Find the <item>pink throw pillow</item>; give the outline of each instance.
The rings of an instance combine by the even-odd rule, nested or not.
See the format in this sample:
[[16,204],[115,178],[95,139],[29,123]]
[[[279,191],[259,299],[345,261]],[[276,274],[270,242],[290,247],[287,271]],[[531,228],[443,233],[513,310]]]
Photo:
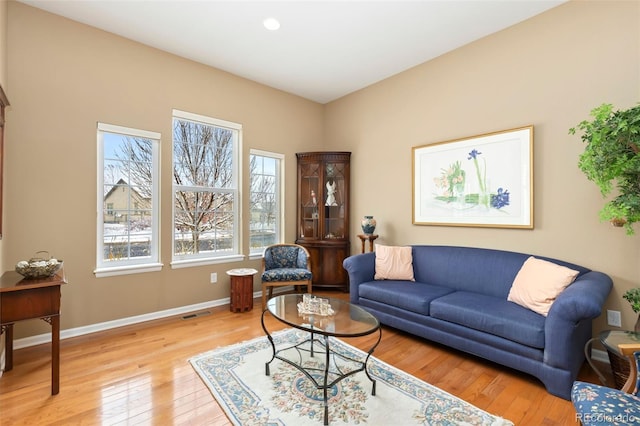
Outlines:
[[387,246],[376,244],[375,257],[375,273],[374,278],[377,280],[406,280],[415,281],[413,273],[412,258],[412,247],[403,247]]
[[579,272],[563,266],[531,256],[524,263],[514,280],[507,299],[542,315],[547,316],[551,306],[561,292],[573,282],[577,276]]

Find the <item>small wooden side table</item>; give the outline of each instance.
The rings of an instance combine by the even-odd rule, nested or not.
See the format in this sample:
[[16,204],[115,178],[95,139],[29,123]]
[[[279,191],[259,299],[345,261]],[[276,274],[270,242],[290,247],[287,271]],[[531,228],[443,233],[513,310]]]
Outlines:
[[52,364],[51,395],[59,394],[60,360],[59,355],[61,286],[67,283],[62,270],[52,277],[39,279],[24,279],[19,273],[12,271],[4,273],[0,278],[0,334],[6,331],[6,351],[5,372],[13,369],[13,326],[15,322],[28,319],[42,319],[51,325],[52,332],[51,351]]
[[374,240],[378,238],[378,234],[359,234],[357,235],[360,239],[362,244],[362,253],[365,253],[365,241],[369,240],[369,251],[372,252],[375,250],[373,248]]
[[616,388],[621,389],[624,385],[630,373],[630,369],[629,360],[621,354],[618,345],[621,344],[638,344],[640,347],[640,334],[631,331],[617,330],[607,330],[600,333],[599,337],[600,341],[607,351],[608,354]]
[[594,364],[591,358],[591,348],[593,342],[598,341],[604,346],[607,351],[610,363],[614,381],[613,386],[619,390],[623,387],[630,373],[630,369],[629,360],[621,354],[618,345],[621,344],[636,344],[640,346],[640,333],[636,333],[632,331],[618,330],[606,330],[601,332],[597,338],[590,339],[585,345],[584,351],[586,360],[598,376],[602,384],[609,386],[605,377]]
[[226,271],[226,272],[230,277],[230,312],[242,312],[252,310],[253,306],[253,277],[258,271],[252,268],[239,268]]

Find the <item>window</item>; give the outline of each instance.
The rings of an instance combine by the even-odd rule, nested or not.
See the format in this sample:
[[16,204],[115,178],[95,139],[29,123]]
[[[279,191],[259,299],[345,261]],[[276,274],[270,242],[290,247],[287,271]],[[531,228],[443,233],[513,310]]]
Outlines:
[[255,150],[251,150],[250,155],[250,215],[249,219],[250,229],[250,254],[261,254],[268,245],[279,243],[283,241],[282,232],[282,227],[283,216],[281,210],[284,179],[282,177],[284,155]]
[[158,217],[159,195],[158,191],[159,173],[159,154],[160,134],[158,133],[98,123],[97,131],[98,153],[98,193],[97,202],[99,222],[97,229],[97,267],[95,272],[97,277],[137,272],[142,272],[160,269],[159,256],[159,225]]
[[213,260],[220,261],[228,261],[235,256],[240,259],[239,216],[239,168],[238,153],[240,149],[242,126],[238,124],[185,112],[173,110],[173,196],[174,200],[173,215],[173,265],[209,263]]

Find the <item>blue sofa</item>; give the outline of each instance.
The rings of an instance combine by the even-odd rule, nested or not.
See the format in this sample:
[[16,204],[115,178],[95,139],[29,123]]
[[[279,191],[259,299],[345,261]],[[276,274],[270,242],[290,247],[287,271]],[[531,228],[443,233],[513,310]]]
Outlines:
[[466,247],[417,245],[412,247],[414,281],[374,280],[375,266],[375,251],[346,258],[343,263],[350,279],[350,302],[364,308],[377,317],[382,324],[422,337],[532,375],[542,381],[549,393],[570,400],[571,387],[584,361],[584,345],[592,337],[592,319],[598,317],[612,286],[610,276],[577,265],[541,256],[534,256],[579,271],[577,278],[556,299],[546,317],[507,300],[513,281],[529,254],[489,249]]

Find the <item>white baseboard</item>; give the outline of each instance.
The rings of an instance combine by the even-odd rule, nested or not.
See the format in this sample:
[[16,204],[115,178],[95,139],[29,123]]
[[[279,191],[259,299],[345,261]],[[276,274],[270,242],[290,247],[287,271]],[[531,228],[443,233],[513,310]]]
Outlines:
[[[176,308],[109,321],[60,331],[60,338],[61,340],[120,327],[168,317],[181,315],[223,305],[230,303],[230,297]],[[14,349],[18,349],[51,342],[51,332],[19,339],[14,341]],[[291,290],[294,287],[282,287],[273,293],[283,292]],[[261,298],[262,291],[252,293],[254,298]]]

